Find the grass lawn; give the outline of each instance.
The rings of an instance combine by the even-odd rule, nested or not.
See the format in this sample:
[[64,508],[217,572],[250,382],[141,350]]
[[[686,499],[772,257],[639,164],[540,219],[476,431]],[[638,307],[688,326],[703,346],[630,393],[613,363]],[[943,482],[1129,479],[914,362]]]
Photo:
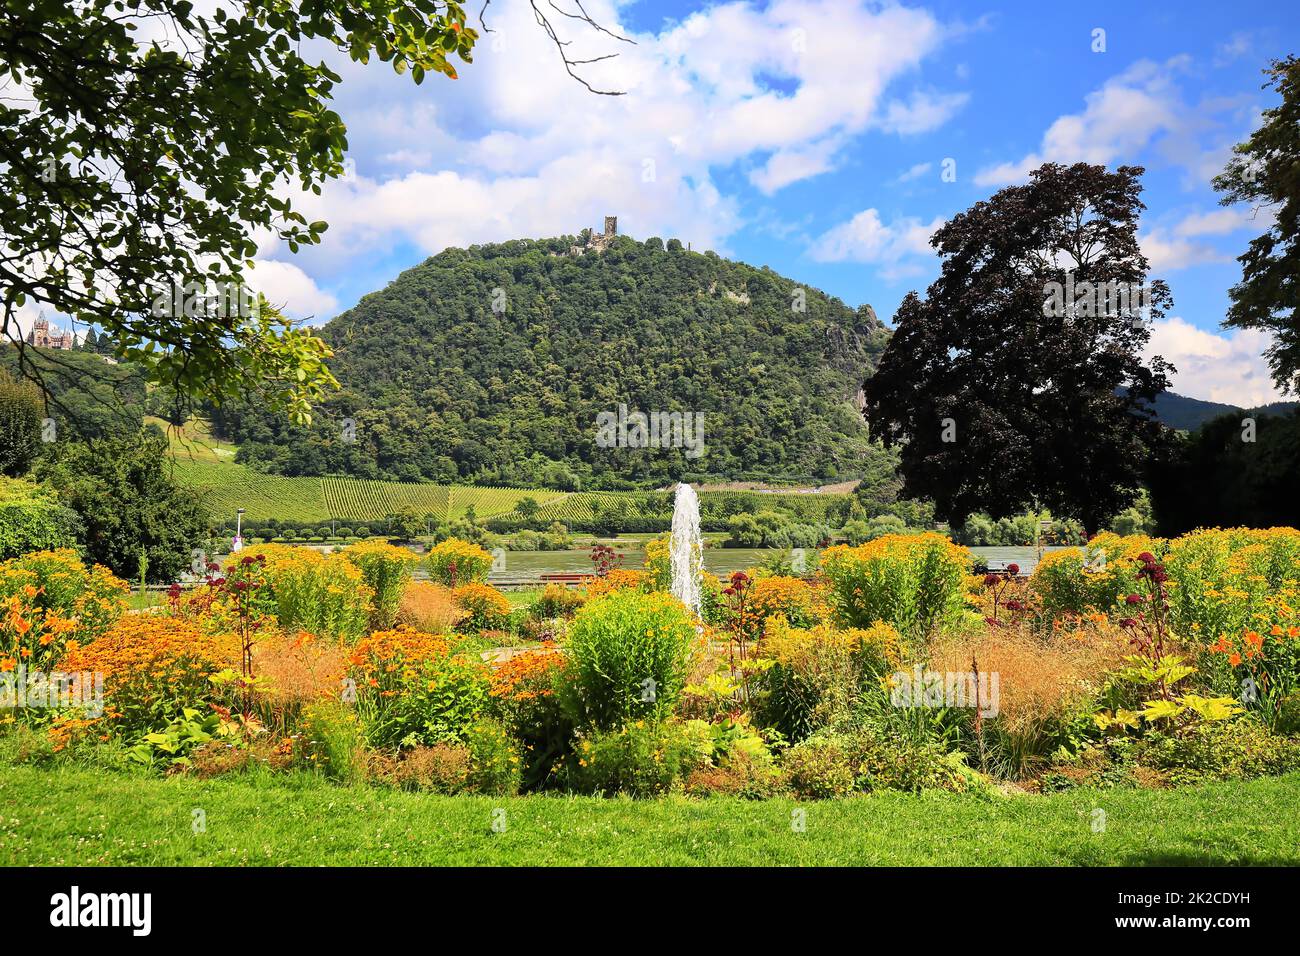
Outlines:
[[[1300,864],[1300,775],[1165,791],[1080,791],[1048,796],[888,795],[819,803],[673,799],[640,801],[538,796],[517,798],[440,797],[368,788],[339,788],[307,775],[226,777],[212,780],[143,778],[78,768],[17,766],[0,773],[0,865],[442,865],[1022,865]],[[790,823],[796,807],[806,811],[806,831],[794,832]],[[1093,810],[1105,810],[1105,832],[1092,832]],[[206,814],[206,832],[193,833],[194,810]],[[493,832],[494,810],[504,810],[504,832]]]
[[538,598],[544,589],[544,584],[534,587],[514,588],[502,591],[512,609],[529,606]]

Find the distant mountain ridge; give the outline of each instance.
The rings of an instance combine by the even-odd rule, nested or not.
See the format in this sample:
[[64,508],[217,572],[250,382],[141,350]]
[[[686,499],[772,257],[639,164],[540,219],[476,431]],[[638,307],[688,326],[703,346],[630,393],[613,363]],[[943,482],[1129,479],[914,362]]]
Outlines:
[[1300,407],[1300,401],[1280,401],[1253,408],[1248,408],[1193,398],[1172,392],[1165,392],[1158,396],[1154,403],[1154,411],[1157,418],[1166,425],[1177,430],[1194,431],[1206,422],[1226,414],[1261,414],[1282,415]]

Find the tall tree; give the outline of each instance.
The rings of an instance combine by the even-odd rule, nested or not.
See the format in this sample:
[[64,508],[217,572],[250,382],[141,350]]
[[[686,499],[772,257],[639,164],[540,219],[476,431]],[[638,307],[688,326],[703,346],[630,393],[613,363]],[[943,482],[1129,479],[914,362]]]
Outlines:
[[1178,437],[1169,453],[1153,463],[1150,476],[1151,502],[1159,534],[1174,537],[1200,527],[1250,526],[1260,528],[1300,525],[1300,497],[1295,494],[1296,477],[1300,472],[1300,408],[1285,415],[1254,414],[1248,417],[1238,412],[1214,418],[1186,437]]
[[64,443],[57,447],[50,461],[41,461],[36,473],[55,489],[61,501],[80,516],[85,526],[85,549],[89,557],[127,580],[137,580],[143,569],[150,583],[175,581],[192,563],[192,550],[205,540],[208,528],[208,513],[200,497],[174,483],[169,474],[168,440],[157,428],[149,427],[134,435],[98,439],[87,443]]
[[13,82],[23,95],[0,104],[0,157],[7,187],[0,191],[0,220],[5,249],[0,265],[4,333],[17,342],[17,309],[29,301],[45,303],[112,338],[117,354],[149,368],[151,378],[215,400],[243,392],[255,381],[267,400],[302,421],[333,381],[323,363],[328,351],[316,336],[273,313],[260,313],[242,289],[258,229],[297,247],[318,242],[327,224],[307,221],[284,196],[293,187],[320,193],[323,181],[343,174],[344,124],[328,105],[338,74],[303,58],[304,40],[322,39],[364,63],[373,55],[419,82],[432,71],[455,78],[452,56],[468,61],[476,36],[458,3],[435,0],[312,0],[302,3],[256,0],[213,8],[183,0],[82,0],[35,0],[0,7],[0,82]]
[[[286,196],[295,188],[320,194],[323,182],[343,175],[346,128],[329,105],[339,74],[302,56],[319,39],[365,64],[374,56],[420,84],[430,72],[457,79],[454,58],[469,62],[477,36],[456,0],[251,0],[219,5],[180,0],[31,0],[0,5],[0,83],[11,92],[0,106],[0,245],[0,331],[23,350],[17,311],[30,301],[45,304],[80,323],[98,326],[118,357],[135,360],[179,392],[217,402],[256,389],[259,400],[305,424],[313,404],[336,384],[323,362],[329,353],[319,338],[276,313],[264,313],[244,290],[245,273],[257,248],[255,232],[286,242],[291,251],[319,241],[328,224],[307,221]],[[631,43],[600,25],[577,3],[574,10],[530,0],[536,21],[554,43],[567,72],[590,89],[577,71],[613,55],[575,59],[550,16]],[[40,381],[40,369],[23,362],[23,374]]]
[[16,379],[7,369],[0,368],[0,474],[15,477],[27,474],[40,451],[44,402],[41,392],[29,382]]
[[1275,338],[1266,352],[1274,381],[1282,391],[1300,392],[1300,58],[1293,56],[1272,62],[1264,88],[1273,87],[1282,97],[1281,103],[1263,111],[1261,124],[1244,143],[1236,145],[1234,158],[1213,183],[1224,194],[1220,204],[1252,203],[1257,218],[1261,212],[1272,213],[1272,223],[1266,231],[1252,241],[1239,260],[1243,268],[1241,281],[1230,290],[1231,305],[1223,325],[1236,328],[1266,330]]
[[960,214],[936,232],[930,242],[943,258],[941,273],[922,298],[912,291],[899,307],[896,330],[865,389],[867,421],[875,437],[899,447],[904,497],[933,499],[937,516],[958,524],[976,510],[1000,519],[1034,504],[1082,521],[1090,532],[1130,502],[1139,485],[1144,461],[1165,441],[1148,405],[1168,384],[1169,365],[1158,357],[1144,365],[1141,353],[1150,336],[1149,322],[1163,315],[1172,300],[1163,281],[1147,282],[1148,264],[1137,242],[1141,167],[1106,168],[1082,163],[1067,167],[1049,163],[1032,173],[1028,184],[1009,187]]

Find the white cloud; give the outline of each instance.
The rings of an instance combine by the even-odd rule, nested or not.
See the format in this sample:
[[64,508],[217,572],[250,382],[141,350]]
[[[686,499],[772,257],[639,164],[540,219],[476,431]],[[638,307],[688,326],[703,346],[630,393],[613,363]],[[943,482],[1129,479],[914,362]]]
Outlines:
[[1226,208],[1212,211],[1190,213],[1171,226],[1156,226],[1139,235],[1139,240],[1154,272],[1166,272],[1198,265],[1232,261],[1234,257],[1216,247],[1192,240],[1207,236],[1223,236],[1245,229],[1261,231],[1268,226],[1267,213],[1263,211],[1253,220],[1251,211],[1241,208]]
[[888,105],[881,123],[883,129],[905,135],[927,132],[944,124],[969,101],[969,95],[964,93],[933,95],[917,91],[913,93],[907,103],[893,99]]
[[1025,180],[1030,172],[1046,162],[1107,164],[1135,155],[1159,136],[1182,130],[1186,112],[1173,77],[1187,63],[1185,58],[1179,57],[1161,65],[1141,60],[1085,97],[1083,112],[1061,116],[1047,129],[1037,150],[1014,162],[1007,162],[980,170],[975,177],[976,184],[982,186],[1000,186]]
[[[928,129],[946,120],[966,99],[962,93],[909,90],[918,66],[952,35],[927,11],[843,0],[778,0],[766,5],[744,1],[710,7],[657,34],[637,34],[628,45],[561,18],[553,18],[577,59],[618,52],[619,58],[591,65],[583,74],[595,87],[625,91],[623,97],[594,96],[569,78],[527,4],[487,8],[488,26],[474,58],[455,83],[433,76],[419,87],[377,64],[367,69],[321,47],[318,54],[343,76],[334,105],[347,124],[358,176],[328,185],[321,198],[294,192],[294,200],[309,220],[324,219],[331,224],[320,245],[303,249],[293,260],[315,277],[408,243],[431,255],[450,245],[572,233],[617,213],[623,232],[676,238],[725,252],[725,239],[741,225],[738,200],[718,191],[716,172],[740,164],[755,187],[767,195],[835,168],[848,140],[872,130],[903,134]],[[584,5],[594,19],[618,33],[621,3],[598,0]],[[260,251],[274,257],[279,247],[270,241]]]
[[1139,241],[1143,252],[1149,261],[1151,271],[1157,274],[1181,269],[1196,265],[1228,262],[1232,258],[1211,246],[1195,242],[1160,228],[1155,228],[1139,235]]
[[764,167],[751,173],[750,180],[763,194],[770,195],[788,184],[817,175],[833,168],[834,153],[840,144],[835,138],[828,138],[807,149],[794,149],[782,150],[772,155]]
[[1215,66],[1225,66],[1250,53],[1253,48],[1253,42],[1250,32],[1235,32],[1229,40],[1219,45],[1216,49],[1216,54],[1213,62]]
[[319,289],[314,280],[295,264],[268,259],[257,259],[247,278],[248,285],[265,296],[272,305],[282,308],[288,316],[295,318],[315,317],[332,314],[337,308],[338,302],[332,295]]
[[814,260],[826,262],[857,262],[878,265],[883,278],[890,281],[924,272],[923,258],[936,255],[929,244],[930,236],[944,223],[941,216],[926,224],[916,217],[902,217],[887,225],[874,207],[856,214],[853,218],[830,229],[815,241],[809,253]]
[[1187,216],[1174,227],[1174,232],[1180,235],[1226,235],[1240,229],[1252,228],[1251,215],[1243,209],[1215,209],[1211,212],[1194,212]]
[[1246,407],[1251,407],[1289,398],[1280,393],[1273,385],[1263,353],[1272,342],[1268,334],[1258,330],[1233,330],[1220,334],[1198,329],[1178,316],[1154,323],[1146,355],[1161,355],[1178,369],[1172,380],[1172,391],[1192,397]]
[[897,177],[896,182],[901,184],[907,182],[917,179],[929,172],[933,167],[933,162],[923,162],[914,165]]

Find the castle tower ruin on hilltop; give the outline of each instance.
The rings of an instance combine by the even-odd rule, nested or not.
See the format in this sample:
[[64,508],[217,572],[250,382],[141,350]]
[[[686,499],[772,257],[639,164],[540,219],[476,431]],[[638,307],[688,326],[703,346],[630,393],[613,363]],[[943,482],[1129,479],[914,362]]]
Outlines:
[[590,250],[598,252],[604,251],[617,236],[617,216],[604,216],[604,231],[602,235],[591,230],[585,245],[574,245],[570,247],[569,255],[581,255]]

